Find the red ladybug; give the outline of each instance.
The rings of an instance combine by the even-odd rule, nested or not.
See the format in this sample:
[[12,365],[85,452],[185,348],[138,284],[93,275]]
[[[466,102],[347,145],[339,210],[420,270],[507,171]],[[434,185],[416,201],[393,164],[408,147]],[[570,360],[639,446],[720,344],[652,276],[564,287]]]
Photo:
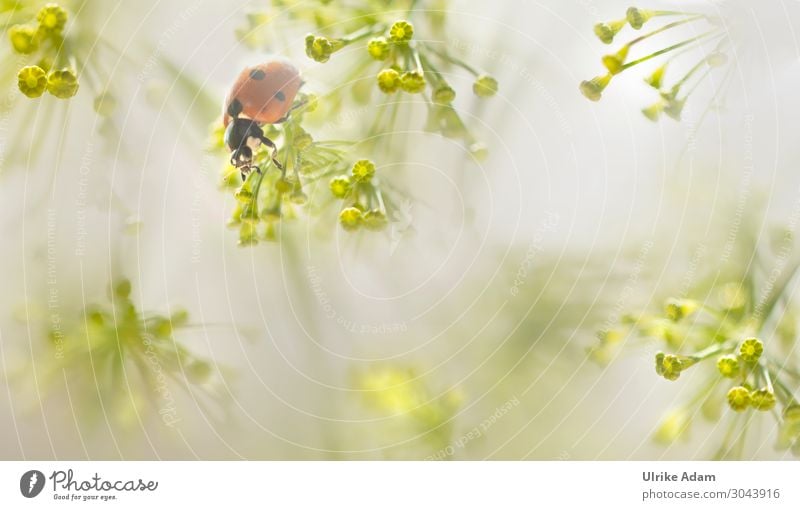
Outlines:
[[237,78],[225,100],[224,107],[225,142],[231,153],[231,164],[241,170],[243,180],[251,170],[261,171],[252,164],[253,153],[262,143],[272,150],[272,161],[278,169],[283,170],[283,166],[276,160],[277,148],[273,142],[265,136],[261,127],[264,124],[273,124],[285,121],[292,110],[295,97],[303,83],[297,69],[288,61],[281,59],[274,59],[244,69]]

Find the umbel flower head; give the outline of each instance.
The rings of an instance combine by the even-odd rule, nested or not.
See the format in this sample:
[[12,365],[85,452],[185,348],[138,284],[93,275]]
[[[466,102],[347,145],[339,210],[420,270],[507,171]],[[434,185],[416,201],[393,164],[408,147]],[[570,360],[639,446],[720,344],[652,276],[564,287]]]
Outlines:
[[48,35],[61,34],[66,24],[68,17],[67,12],[59,5],[55,3],[48,3],[40,9],[36,16],[39,30]]
[[312,59],[318,62],[323,63],[328,61],[333,53],[344,47],[344,42],[339,40],[329,40],[328,38],[311,34],[307,34],[305,41],[305,47],[307,56]]
[[375,174],[375,166],[373,162],[363,158],[355,163],[352,168],[351,173],[354,180],[359,183],[366,183],[370,182]]
[[347,176],[338,176],[331,179],[329,185],[331,192],[335,198],[343,199],[347,196],[351,189],[351,179]]
[[668,380],[674,381],[678,379],[682,371],[686,370],[696,363],[697,360],[687,356],[678,356],[670,354],[665,354],[662,352],[656,353],[656,373]]
[[730,389],[727,395],[727,399],[730,406],[734,411],[741,412],[747,409],[750,404],[750,391],[746,387],[738,386]]
[[389,43],[385,37],[381,36],[372,39],[368,45],[368,52],[373,59],[380,61],[386,60],[391,55],[391,48]]
[[71,69],[66,68],[64,69],[51,71],[47,77],[47,89],[49,93],[58,98],[64,99],[72,97],[77,93],[79,86],[75,72]]
[[[415,23],[410,19],[396,19],[387,23],[363,15],[358,9],[341,6],[335,10],[352,29],[344,35],[334,36],[312,33],[306,35],[305,48],[308,57],[320,63],[328,62],[334,54],[346,47],[363,44],[367,50],[362,55],[367,58],[363,68],[367,67],[371,61],[378,65],[372,75],[379,91],[387,95],[402,92],[408,94],[423,94],[429,91],[430,97],[437,106],[450,106],[456,98],[456,91],[448,82],[444,72],[456,67],[471,74],[474,78],[472,90],[477,97],[488,98],[498,94],[499,84],[495,78],[464,61],[452,52],[445,45],[429,42],[424,35],[420,37]],[[474,154],[483,154],[486,150],[472,135],[456,110],[445,111],[429,110],[428,130],[439,132],[445,136],[462,139],[468,147],[480,147]],[[421,23],[425,27],[440,27],[441,13],[421,11],[410,14],[430,17],[429,23]],[[344,81],[362,84],[362,77],[356,73]],[[391,132],[391,127],[376,119],[374,125],[382,127],[383,132]],[[359,90],[356,97],[368,99],[368,94]],[[376,133],[369,133],[368,139],[377,140]],[[328,20],[328,26],[335,25],[332,20]],[[351,9],[353,16],[345,16]]]
[[719,358],[717,362],[717,366],[718,370],[723,377],[732,378],[736,378],[739,374],[740,367],[737,357],[732,355],[727,355]]
[[437,450],[449,443],[452,432],[449,424],[464,401],[463,392],[457,388],[434,391],[432,382],[412,367],[396,366],[375,366],[355,375],[355,385],[361,394],[364,405],[370,410],[387,418],[392,418],[412,425],[422,433],[433,449]]
[[763,343],[756,338],[748,338],[744,340],[739,348],[739,357],[746,362],[753,363],[757,362],[763,352]]
[[[238,229],[240,246],[251,246],[263,241],[278,241],[279,228],[284,222],[298,217],[300,211],[309,206],[309,195],[303,191],[304,183],[320,181],[326,183],[331,195],[339,202],[336,219],[344,231],[351,232],[363,230],[383,230],[388,223],[387,219],[394,200],[388,198],[395,191],[385,192],[376,178],[376,164],[367,158],[350,162],[348,149],[352,146],[349,142],[317,140],[303,128],[303,120],[308,111],[307,104],[314,108],[319,104],[316,98],[303,94],[296,99],[295,109],[285,122],[267,127],[269,137],[276,142],[278,149],[275,159],[284,162],[282,170],[273,166],[272,151],[259,150],[254,153],[253,161],[262,171],[249,173],[240,184],[238,170],[228,163],[223,172],[223,185],[233,190],[236,203],[229,226]],[[223,150],[222,129],[216,128],[213,135],[213,142],[216,148]],[[314,204],[314,211],[321,209]]]
[[[696,394],[690,401],[672,412],[658,430],[655,438],[662,443],[684,437],[694,415],[713,421],[728,417],[733,427],[741,427],[739,434],[746,435],[748,421],[735,421],[735,414],[760,413],[767,417],[777,416],[774,410],[797,417],[796,424],[784,418],[779,420],[780,430],[779,446],[800,454],[800,410],[797,406],[798,368],[789,354],[796,348],[796,328],[784,328],[773,324],[773,314],[788,283],[778,283],[765,298],[751,281],[745,279],[702,290],[702,295],[713,297],[705,301],[686,297],[668,299],[662,310],[656,314],[643,313],[625,315],[620,324],[599,336],[599,345],[590,351],[593,359],[604,363],[614,357],[611,350],[628,343],[621,340],[637,336],[662,343],[673,352],[658,351],[655,356],[655,371],[657,375],[676,384],[697,384]],[[716,457],[727,458],[735,453],[729,440],[733,433],[729,433]],[[690,370],[694,372],[691,380],[684,383],[680,375]],[[797,271],[790,271],[788,282]],[[752,304],[762,300],[759,308]],[[794,314],[793,309],[781,313]]]
[[416,70],[403,72],[400,78],[400,88],[405,92],[415,94],[423,92],[426,86],[426,81],[422,72]]
[[18,73],[18,87],[25,96],[32,98],[38,98],[46,91],[58,98],[66,99],[74,96],[79,88],[78,78],[73,67],[64,67],[52,70],[53,62],[66,63],[74,60],[76,56],[69,53],[74,45],[66,44],[64,32],[68,19],[67,11],[57,3],[48,3],[41,8],[29,22],[10,26],[8,30],[8,36],[13,50],[20,54],[36,57],[35,64],[22,67]]
[[498,90],[498,83],[491,75],[482,74],[477,77],[473,85],[473,92],[479,97],[485,98],[494,96]]
[[91,421],[99,417],[97,412],[102,409],[104,418],[124,426],[140,426],[140,418],[149,415],[168,423],[177,419],[174,404],[180,390],[191,391],[193,398],[216,400],[214,386],[214,371],[209,361],[193,353],[176,339],[176,335],[188,325],[189,315],[186,310],[178,309],[169,314],[146,313],[139,310],[132,300],[130,282],[122,278],[110,288],[109,302],[89,305],[75,320],[60,322],[50,330],[48,346],[59,353],[52,358],[52,365],[47,368],[58,377],[44,377],[49,381],[68,381],[76,419],[83,421]]
[[23,25],[15,25],[9,28],[8,32],[9,38],[13,48],[17,53],[24,54],[30,54],[36,52],[39,48],[39,34],[35,26],[25,24]]
[[414,28],[412,24],[405,20],[398,20],[392,24],[389,30],[389,39],[394,43],[408,43],[412,38],[414,34]]
[[38,66],[25,66],[18,73],[18,86],[21,92],[32,99],[40,96],[47,90],[48,80],[47,75],[43,69]]
[[339,215],[339,220],[341,225],[345,230],[352,231],[357,229],[362,225],[363,215],[361,209],[354,207],[347,207],[342,210]]
[[395,68],[388,68],[380,71],[377,76],[377,83],[381,91],[388,94],[396,92],[400,86],[400,74]]
[[[682,54],[690,55],[700,53],[700,57],[686,73],[667,84],[667,62],[658,66],[645,77],[645,83],[658,92],[658,100],[642,110],[646,118],[656,122],[663,113],[676,120],[680,120],[686,102],[690,94],[709,76],[712,69],[725,66],[728,60],[722,50],[728,41],[727,33],[721,24],[705,15],[686,12],[653,10],[630,7],[623,18],[607,22],[596,23],[594,33],[603,44],[612,44],[620,33],[628,26],[633,30],[637,31],[659,19],[666,19],[665,23],[649,32],[637,35],[622,45],[617,51],[604,55],[600,60],[608,73],[582,82],[579,87],[580,92],[590,101],[599,101],[612,78],[630,69],[644,65],[663,56],[670,61]],[[666,42],[664,46],[648,54],[633,56],[641,43],[659,35],[662,40],[672,33],[680,33],[677,29],[684,25],[697,25],[704,22],[707,28],[696,35]],[[714,45],[710,51],[706,49],[705,44]]]

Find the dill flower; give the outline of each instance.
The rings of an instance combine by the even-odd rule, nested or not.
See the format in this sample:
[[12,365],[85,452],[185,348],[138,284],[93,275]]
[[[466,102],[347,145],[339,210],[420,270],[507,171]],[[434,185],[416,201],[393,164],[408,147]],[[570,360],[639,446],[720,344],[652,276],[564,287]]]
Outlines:
[[356,230],[361,226],[363,217],[362,211],[358,208],[354,207],[349,207],[342,210],[339,215],[339,221],[342,228],[348,231],[352,231]]
[[498,83],[491,75],[483,74],[478,76],[473,84],[473,91],[476,96],[483,98],[493,97],[498,91]]
[[673,381],[678,379],[682,371],[687,369],[695,364],[696,360],[693,358],[685,356],[679,356],[660,352],[656,354],[656,373],[668,380]]
[[389,37],[392,42],[397,43],[407,43],[412,39],[414,32],[414,28],[412,24],[405,20],[399,20],[392,25],[389,31]]
[[584,81],[580,84],[580,91],[585,97],[593,101],[599,101],[605,88],[607,87],[611,80],[613,74],[607,74],[602,76],[598,76],[590,80]]
[[717,367],[720,374],[724,377],[730,378],[734,378],[738,375],[739,371],[739,363],[737,357],[731,355],[727,355],[719,358],[717,362]]
[[110,117],[115,112],[117,105],[116,97],[108,91],[104,91],[96,96],[93,103],[94,110],[100,115],[104,117]]
[[8,33],[10,41],[14,50],[21,54],[30,54],[36,52],[39,48],[39,41],[36,27],[28,25],[15,25],[9,28]]
[[364,405],[374,412],[401,420],[413,425],[424,435],[424,440],[430,442],[432,447],[439,448],[449,443],[452,430],[448,424],[461,406],[464,399],[463,394],[459,388],[435,391],[431,387],[431,383],[412,368],[399,366],[373,367],[356,375],[356,387],[361,391]]
[[345,176],[338,176],[331,179],[329,183],[329,187],[334,197],[342,199],[347,196],[351,189],[351,182],[349,177]]
[[626,13],[626,18],[631,27],[637,30],[641,29],[646,22],[654,16],[654,11],[644,9],[640,9],[635,7],[629,7]]
[[[726,28],[712,18],[702,14],[686,12],[648,10],[630,6],[624,18],[606,23],[599,23],[594,26],[594,32],[603,43],[610,45],[627,25],[637,31],[657,17],[670,19],[661,26],[629,40],[615,52],[603,56],[601,62],[608,72],[607,76],[584,81],[580,85],[580,92],[591,101],[599,101],[612,76],[618,75],[659,57],[667,60],[645,77],[645,83],[658,92],[660,100],[642,109],[643,114],[651,121],[657,121],[662,113],[675,120],[680,120],[688,97],[697,86],[708,78],[710,69],[724,67],[729,62],[723,50],[730,39]],[[669,85],[666,81],[667,62],[684,54],[691,55],[696,52],[682,51],[702,46],[706,42],[716,43],[712,51],[699,50],[702,54],[683,76],[679,76]],[[644,55],[635,55],[634,51],[641,47],[641,43],[657,36],[662,39],[678,32],[678,27],[691,24],[696,25],[704,23],[709,27],[698,34],[666,42],[664,46]]]
[[627,24],[627,18],[625,19],[617,20],[605,23],[603,22],[595,24],[593,28],[595,34],[603,43],[608,44],[612,43],[616,34]]
[[654,439],[658,442],[666,444],[674,443],[677,440],[685,437],[691,424],[691,414],[685,409],[676,409],[667,414],[661,421],[654,435]]
[[750,394],[750,405],[755,409],[761,411],[768,411],[774,408],[776,404],[776,398],[774,393],[767,388],[761,388],[761,389],[752,391]]
[[406,71],[400,75],[400,88],[407,93],[420,93],[425,89],[426,81],[422,72],[415,70],[411,71]]
[[613,54],[609,54],[602,57],[602,62],[610,74],[614,75],[618,74],[624,70],[625,63],[629,50],[629,46],[625,45],[617,52]]
[[649,120],[654,122],[658,120],[660,116],[664,111],[665,103],[663,100],[660,100],[647,107],[642,109],[643,115]]
[[313,34],[308,34],[305,39],[305,49],[308,57],[318,62],[323,63],[327,62],[335,51],[338,51],[342,46],[342,42],[335,40],[331,40],[322,36],[316,36]]
[[383,230],[388,224],[388,220],[385,213],[377,209],[372,209],[363,214],[362,220],[364,227],[370,230],[377,231]]
[[746,362],[753,363],[757,362],[763,352],[763,343],[756,338],[749,338],[743,341],[739,349],[739,357]]
[[79,86],[76,75],[73,70],[66,68],[59,70],[50,72],[47,77],[47,91],[56,97],[63,99],[72,97],[77,93]]
[[66,11],[59,5],[55,3],[48,3],[39,10],[36,17],[39,29],[46,34],[60,34],[63,30],[66,24],[68,16]]
[[200,400],[214,399],[215,374],[209,361],[193,353],[175,338],[175,334],[187,325],[190,316],[186,310],[179,309],[168,315],[141,311],[131,298],[131,282],[124,278],[110,288],[110,302],[90,304],[72,320],[67,320],[50,329],[48,339],[61,350],[45,368],[48,381],[63,381],[66,377],[74,390],[72,403],[76,419],[83,421],[94,421],[98,409],[103,409],[103,418],[123,426],[139,426],[139,417],[148,413],[170,426],[180,420],[175,412],[174,403],[179,388]]
[[[793,276],[798,273],[795,269],[784,282],[772,288],[766,296],[762,295],[747,273],[742,281],[727,282],[699,290],[704,296],[711,296],[709,303],[690,298],[669,298],[660,313],[625,314],[618,327],[608,330],[614,334],[599,335],[599,345],[590,350],[594,359],[605,363],[610,357],[608,350],[612,343],[619,343],[619,339],[632,335],[662,343],[679,352],[670,355],[660,351],[655,356],[656,374],[675,382],[686,369],[697,366],[697,387],[689,402],[680,408],[691,415],[700,415],[709,420],[727,419],[730,423],[732,432],[725,436],[716,457],[725,458],[731,454],[733,437],[746,435],[749,421],[742,422],[720,411],[724,404],[734,412],[783,410],[784,415],[794,413],[797,370],[787,353],[794,351],[797,328],[782,328],[780,323],[772,324],[772,315]],[[800,411],[797,411],[798,426],[790,425],[785,417],[780,420],[778,447],[800,451]],[[676,415],[671,424],[665,423],[659,427],[655,439],[661,441],[682,435],[676,432],[689,424]],[[762,338],[781,340],[770,344],[785,350],[783,355],[771,353]],[[785,316],[795,317],[790,309],[780,311]],[[682,319],[692,314],[696,314],[691,323]],[[754,302],[762,302],[762,309],[753,309]],[[777,417],[776,413],[763,413],[770,417]],[[740,447],[733,454],[741,455]]]
[[455,90],[447,84],[442,84],[435,89],[432,96],[433,101],[439,104],[450,104],[455,100],[456,94]]
[[388,68],[380,71],[377,76],[378,85],[381,91],[385,93],[393,93],[397,91],[400,86],[400,74],[396,69]]
[[667,317],[671,320],[676,322],[691,315],[699,308],[699,304],[697,301],[684,299],[669,299],[665,306],[665,310]]
[[357,182],[369,182],[375,174],[375,166],[373,162],[369,160],[363,159],[356,162],[353,166],[351,172],[353,179]]
[[390,55],[390,48],[389,43],[385,37],[381,36],[372,39],[368,44],[368,51],[370,56],[374,59],[380,61],[386,60]]
[[667,68],[667,64],[663,64],[655,69],[654,71],[645,78],[645,82],[651,87],[657,90],[661,89],[663,85],[664,76]]
[[276,180],[274,185],[275,189],[279,194],[283,194],[289,192],[294,188],[292,184],[288,179],[284,178],[280,178]]
[[31,98],[39,97],[44,93],[47,88],[48,84],[47,76],[44,70],[38,66],[24,66],[18,73],[18,86],[20,91],[27,96]]
[[747,409],[751,402],[751,393],[747,388],[740,386],[729,389],[727,396],[727,400],[729,405],[734,411],[741,412]]

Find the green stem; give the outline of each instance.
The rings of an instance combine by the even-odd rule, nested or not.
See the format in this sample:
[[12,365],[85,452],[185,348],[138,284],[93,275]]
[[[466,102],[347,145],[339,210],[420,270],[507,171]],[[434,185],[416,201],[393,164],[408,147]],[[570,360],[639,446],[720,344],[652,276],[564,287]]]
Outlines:
[[699,14],[685,19],[669,23],[653,31],[638,37],[630,41],[626,46],[630,47],[642,41],[675,27],[692,22],[705,17],[705,15]]
[[646,62],[651,59],[700,40],[716,33],[719,33],[718,29],[713,29],[703,34],[683,41],[670,46],[628,63],[622,66],[623,71],[640,63]]
[[251,203],[251,207],[254,214],[257,216],[260,214],[258,207],[258,197],[261,185],[264,178],[264,174],[266,170],[256,174],[258,175],[255,177],[256,181],[253,188],[253,195]]
[[684,96],[684,98],[686,98],[690,96],[704,80],[708,77],[711,72],[710,68],[705,71],[697,81],[689,90]]
[[694,16],[698,15],[697,13],[682,11],[657,10],[652,12],[652,16],[668,16],[677,15],[690,16]]
[[411,54],[417,67],[417,69],[420,73],[424,74],[424,69],[421,62],[419,53],[415,47],[411,47]]
[[784,396],[789,403],[795,401],[793,393],[790,388],[789,388],[782,382],[777,373],[773,374],[775,387],[782,392]]
[[734,433],[738,425],[741,418],[741,414],[737,414],[733,420],[731,420],[724,437],[721,445],[717,453],[716,457],[721,460],[727,457],[731,451],[732,447],[731,443],[733,438]]
[[697,362],[701,361],[721,352],[732,348],[736,344],[729,342],[724,343],[712,345],[703,350],[696,353],[690,357],[693,361]]
[[422,54],[418,54],[418,57],[421,62],[421,67],[426,70],[430,71],[429,75],[433,77],[432,83],[433,81],[434,88],[439,86],[443,83],[446,83],[446,80],[442,77],[441,73],[438,69],[426,56]]
[[770,317],[775,307],[785,292],[791,282],[800,272],[800,263],[796,264],[791,272],[771,294],[762,311],[763,320],[760,322],[766,322]]
[[365,27],[339,39],[338,39],[343,45],[347,45],[367,37],[381,33],[385,32],[387,26],[383,25],[374,25]]
[[766,383],[767,388],[770,393],[775,393],[771,377],[765,363],[760,363],[760,367],[762,376],[763,376]]
[[451,55],[447,52],[443,52],[432,46],[426,44],[426,48],[427,48],[438,56],[443,60],[463,68],[475,76],[482,74],[473,67],[468,64],[460,59]]

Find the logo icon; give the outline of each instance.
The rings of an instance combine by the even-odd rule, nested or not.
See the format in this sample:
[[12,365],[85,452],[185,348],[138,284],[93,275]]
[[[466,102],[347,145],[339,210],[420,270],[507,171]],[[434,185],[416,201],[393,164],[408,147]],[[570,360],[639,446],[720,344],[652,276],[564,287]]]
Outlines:
[[23,474],[20,480],[20,490],[23,496],[27,498],[33,498],[39,495],[45,484],[45,478],[43,473],[37,470],[30,470]]

